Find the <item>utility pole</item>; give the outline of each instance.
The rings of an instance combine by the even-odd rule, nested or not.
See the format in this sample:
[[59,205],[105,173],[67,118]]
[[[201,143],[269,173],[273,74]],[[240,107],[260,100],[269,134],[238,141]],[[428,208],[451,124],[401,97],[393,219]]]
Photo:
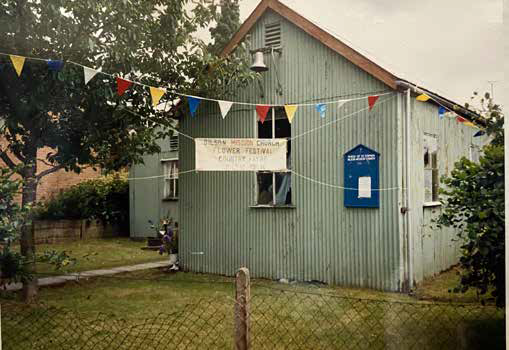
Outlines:
[[498,82],[499,81],[491,80],[486,81],[490,84],[491,88],[491,96],[490,94],[491,99],[493,99],[494,91],[494,84]]

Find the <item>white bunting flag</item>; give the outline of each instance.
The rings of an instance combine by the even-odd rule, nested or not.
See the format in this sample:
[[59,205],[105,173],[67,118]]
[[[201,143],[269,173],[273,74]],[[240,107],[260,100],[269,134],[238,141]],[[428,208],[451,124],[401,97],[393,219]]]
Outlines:
[[98,71],[91,68],[85,67],[83,67],[84,71],[84,78],[85,84],[89,84],[88,83],[98,72]]
[[218,102],[221,112],[223,120],[224,119],[228,113],[231,108],[233,104],[233,102],[227,101],[218,100]]
[[341,101],[337,101],[337,109],[339,109],[347,102],[349,101],[347,100],[339,100]]

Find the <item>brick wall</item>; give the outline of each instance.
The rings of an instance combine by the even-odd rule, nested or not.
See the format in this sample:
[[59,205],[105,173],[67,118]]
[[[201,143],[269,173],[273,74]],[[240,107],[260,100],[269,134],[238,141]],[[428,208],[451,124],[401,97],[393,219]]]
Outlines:
[[54,221],[46,220],[37,220],[33,224],[35,243],[38,244],[48,244],[65,242],[98,238],[107,238],[119,236],[119,228],[109,224],[105,225],[98,221],[78,220],[58,220]]
[[[100,171],[95,171],[91,168],[84,169],[79,175],[73,172],[66,172],[65,170],[61,170],[46,176],[42,179],[38,186],[37,195],[37,201],[43,201],[49,199],[54,195],[67,188],[82,181],[99,177],[100,175]],[[44,148],[39,150],[38,155],[38,159],[45,160],[48,153],[53,150],[49,148]],[[50,168],[50,166],[45,164],[42,160],[37,162],[38,173],[46,169]],[[0,139],[0,149],[4,148],[6,141]],[[4,167],[6,166],[0,159],[0,167]],[[10,156],[13,161],[17,158]]]

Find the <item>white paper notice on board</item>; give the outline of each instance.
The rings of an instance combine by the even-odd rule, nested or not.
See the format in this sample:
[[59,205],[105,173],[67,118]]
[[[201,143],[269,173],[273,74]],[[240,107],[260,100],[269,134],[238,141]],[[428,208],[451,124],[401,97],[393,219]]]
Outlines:
[[225,139],[195,138],[196,158],[195,170],[200,171],[287,171],[287,139]]
[[363,177],[359,177],[358,180],[358,198],[371,198],[371,177],[367,176]]

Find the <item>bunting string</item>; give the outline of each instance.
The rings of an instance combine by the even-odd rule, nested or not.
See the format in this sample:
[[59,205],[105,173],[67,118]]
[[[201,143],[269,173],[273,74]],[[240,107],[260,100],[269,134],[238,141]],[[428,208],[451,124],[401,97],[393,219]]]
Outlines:
[[[309,182],[317,184],[323,186],[337,189],[348,190],[358,190],[358,188],[354,188],[344,187],[339,185],[331,184],[314,179],[289,169],[287,172],[294,174],[294,175],[303,179]],[[163,178],[168,175],[155,175],[157,176],[135,177],[129,177],[127,180],[131,181],[144,180]],[[398,189],[404,190],[404,187],[388,187],[386,188],[381,188],[376,189],[374,188],[370,190],[374,191],[387,191],[400,190]],[[199,173],[199,171],[195,169],[191,169],[193,170],[182,171],[175,174],[178,176],[191,173]]]
[[[352,188],[344,187],[339,185],[331,184],[314,179],[301,174],[291,170],[288,171],[296,176],[313,183],[328,187],[345,190],[358,190],[358,188]],[[379,189],[372,188],[371,191],[389,191],[402,189],[403,190],[405,189],[401,187],[390,187],[388,188],[377,188]]]
[[[180,135],[193,141],[196,139],[191,136],[186,134],[171,126],[166,126],[170,129]],[[128,112],[139,117],[144,117],[144,116],[131,110],[127,108],[123,109],[123,110]]]
[[[371,110],[371,106],[367,106],[369,107],[366,107],[351,113],[345,116],[331,121],[312,129],[308,130],[289,139],[290,140],[294,140],[301,137],[325,127],[330,125],[344,120],[364,111],[369,110],[367,109]],[[378,104],[382,104],[396,97],[394,96],[391,97],[383,99]]]
[[[456,118],[456,121],[465,125],[469,126],[483,130],[482,128],[463,117],[459,115],[456,111],[447,107],[442,104],[436,99],[431,96],[431,94],[422,93],[416,97],[416,101],[425,102],[431,100],[438,104],[439,106],[438,114],[440,119],[443,119],[446,115],[452,118]],[[422,89],[410,83],[416,91],[421,91]]]
[[[335,100],[326,102],[314,103],[304,103],[274,104],[227,101],[202,97],[186,94],[176,91],[171,91],[174,95],[186,97],[192,118],[195,116],[198,106],[202,100],[210,101],[218,103],[223,120],[230,110],[233,104],[251,106],[255,106],[261,122],[263,123],[267,115],[268,111],[271,107],[284,107],[289,122],[292,123],[298,107],[310,106],[314,106],[320,117],[325,118],[328,105],[336,104],[338,109],[347,102],[365,99],[367,98],[368,106],[340,118],[334,120],[290,138],[288,140],[294,140],[316,131],[330,125],[344,120],[364,111],[371,111],[380,97],[393,94],[393,92],[389,92],[372,95],[367,94],[362,97]],[[137,81],[125,79],[119,76],[103,72],[99,69],[94,69],[69,60],[65,64],[70,64],[81,67],[83,70],[84,82],[86,86],[98,73],[108,76],[114,79],[117,85],[117,92],[120,97],[134,84],[148,88],[152,99],[152,103],[155,108],[158,105],[161,99],[168,90],[164,88],[151,86]],[[18,77],[21,76],[26,59],[42,61],[46,62],[49,70],[57,72],[61,70],[64,65],[64,60],[58,60],[44,59],[33,57],[27,57],[3,53],[0,52],[0,55],[8,56],[10,59]],[[439,105],[439,115],[441,118],[446,114],[446,110],[456,114],[456,112],[447,107],[442,105],[439,101],[425,93],[423,93],[417,97],[418,101],[427,101],[431,99]],[[357,188],[347,188],[313,179],[292,170],[288,170],[296,176],[321,185],[334,188],[352,190],[357,190]],[[152,179],[164,177],[167,175],[158,175],[153,176],[129,178],[128,180]],[[195,139],[191,136],[181,132],[175,128],[168,127],[180,135],[189,139],[193,140]],[[467,125],[474,126],[476,125],[462,117],[458,116],[457,120],[462,119],[461,122]],[[386,188],[372,189],[378,191],[398,190],[400,187]],[[196,169],[179,172],[179,175],[196,172]],[[384,103],[396,97],[392,96],[391,98],[382,99],[378,104]],[[135,115],[142,117],[141,115],[131,110],[126,108],[126,111]],[[414,88],[420,89],[414,85]]]
[[[133,80],[122,78],[116,75],[101,71],[100,69],[91,68],[68,59],[64,64],[71,64],[82,68],[84,72],[84,78],[85,84],[88,84],[94,77],[97,73],[113,78],[117,83],[117,92],[120,97],[133,83],[147,88],[150,90],[156,89],[164,91],[164,93],[156,99],[154,99],[154,94],[150,94],[153,98],[153,104],[156,105],[167,90],[160,87],[156,87]],[[282,107],[286,105],[285,103],[279,104],[254,103],[235,101],[226,101],[187,94],[176,91],[171,91],[174,95],[189,98],[193,101],[191,106],[195,111],[191,113],[193,116],[196,111],[195,106],[200,103],[194,101],[196,100],[200,101],[203,100],[221,103],[226,102],[239,105],[254,106],[261,105],[271,107]],[[0,52],[0,55],[9,56],[19,76],[21,74],[21,70],[26,59],[31,60],[36,60],[46,62],[50,67],[58,67],[58,71],[63,67],[64,61],[58,60],[45,59],[34,57],[28,57],[18,56]],[[316,103],[289,103],[289,105],[300,107],[307,106],[311,106],[335,104],[343,105],[345,102],[365,99],[369,96],[367,93],[366,96],[354,98],[340,99],[332,101]],[[384,96],[393,92],[386,92],[388,93],[377,94],[376,96]]]

